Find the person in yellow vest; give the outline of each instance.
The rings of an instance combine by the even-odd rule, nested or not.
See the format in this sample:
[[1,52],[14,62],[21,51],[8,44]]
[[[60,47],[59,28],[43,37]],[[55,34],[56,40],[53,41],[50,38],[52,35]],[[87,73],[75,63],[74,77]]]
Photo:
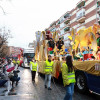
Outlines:
[[53,61],[51,61],[51,55],[48,55],[48,60],[46,60],[45,65],[44,72],[45,70],[45,88],[48,88],[48,90],[51,90],[51,76],[53,69]]
[[14,59],[12,59],[12,62],[15,66],[16,64],[16,60]]
[[66,58],[66,63],[63,63],[62,66],[62,75],[64,87],[66,88],[66,94],[64,98],[64,100],[72,100],[72,98],[74,91],[74,83],[76,82],[75,79],[75,74],[73,65],[72,60],[72,56],[68,55]]
[[18,68],[20,65],[20,60],[17,60]]
[[35,82],[35,77],[37,69],[38,69],[38,65],[35,59],[32,59],[34,60],[30,62],[30,66],[32,77],[32,81]]

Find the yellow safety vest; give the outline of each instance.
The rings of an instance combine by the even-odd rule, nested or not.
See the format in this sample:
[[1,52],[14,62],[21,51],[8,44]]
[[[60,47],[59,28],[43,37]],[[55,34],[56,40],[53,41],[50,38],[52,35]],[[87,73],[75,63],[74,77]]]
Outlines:
[[17,62],[18,66],[20,63],[19,59]]
[[64,86],[69,85],[71,83],[75,83],[76,82],[75,77],[75,72],[74,71],[72,72],[68,72],[68,68],[67,64],[64,63],[62,69],[62,74]]
[[46,61],[45,72],[52,72],[53,62],[54,61],[48,62],[50,61]]
[[67,79],[68,77],[68,83],[70,84],[71,83],[75,83],[76,82],[75,79],[75,72],[74,71],[69,73],[68,74]]
[[32,66],[32,71],[37,71],[37,62],[35,65],[34,62],[31,62]]
[[61,73],[62,71],[62,67],[67,64],[62,62]]
[[12,63],[16,64],[16,61],[14,60],[13,59]]

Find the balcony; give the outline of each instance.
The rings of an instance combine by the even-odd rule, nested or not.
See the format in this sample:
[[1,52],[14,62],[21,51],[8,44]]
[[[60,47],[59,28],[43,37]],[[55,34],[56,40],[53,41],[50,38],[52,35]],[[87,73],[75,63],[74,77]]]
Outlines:
[[64,16],[64,18],[66,18],[70,17],[70,12],[67,12]]
[[97,7],[99,7],[100,5],[100,0],[97,0]]
[[54,23],[50,24],[50,28],[51,27],[57,24],[55,23],[57,22],[52,22]]
[[86,19],[85,14],[85,9],[80,10],[82,11],[77,12],[77,14],[76,18],[77,22],[82,23],[86,22],[85,21],[85,17]]
[[87,17],[83,16],[81,17],[78,19],[77,18],[77,22],[82,23],[86,22],[85,21],[85,18]]
[[80,8],[85,6],[85,0],[81,0],[77,5],[77,8]]
[[70,23],[70,17],[66,18],[66,19],[64,23],[64,24],[68,25],[66,24]]
[[70,26],[67,26],[64,30],[64,32],[70,31]]
[[98,8],[97,12],[100,16],[100,8]]
[[70,27],[70,23],[66,24],[64,22],[64,30],[66,27]]
[[65,20],[64,16],[63,16],[59,19],[60,23],[60,24]]
[[60,21],[57,23],[60,24]]

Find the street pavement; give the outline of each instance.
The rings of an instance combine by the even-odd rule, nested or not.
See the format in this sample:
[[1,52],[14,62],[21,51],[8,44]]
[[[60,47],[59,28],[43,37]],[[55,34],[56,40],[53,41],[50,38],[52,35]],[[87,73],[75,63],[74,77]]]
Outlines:
[[[4,91],[6,88],[6,86],[2,87],[0,87],[0,100],[63,100],[64,97],[66,92],[62,84],[59,84],[53,80],[51,84],[52,88],[52,90],[48,90],[44,88],[44,77],[42,77],[37,74],[35,80],[37,81],[34,83],[32,83],[31,78],[31,74],[29,69],[22,68],[18,68],[20,69],[19,77],[20,75],[21,79],[17,87],[15,87],[14,91],[10,93],[7,95],[8,94]],[[88,93],[84,94],[82,94],[78,92],[77,91],[76,89],[73,97],[73,100],[97,100],[96,95]]]

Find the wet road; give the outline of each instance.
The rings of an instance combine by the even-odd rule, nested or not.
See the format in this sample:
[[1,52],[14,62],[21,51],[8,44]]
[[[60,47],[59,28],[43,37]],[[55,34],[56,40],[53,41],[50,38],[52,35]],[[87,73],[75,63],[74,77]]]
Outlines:
[[[65,90],[63,86],[64,85],[59,84],[55,82],[52,82],[51,87],[52,85],[52,89],[51,91],[44,88],[44,77],[41,77],[37,75],[35,81],[36,79],[36,83],[32,83],[31,78],[31,74],[29,69],[21,68],[20,67],[20,72],[19,77],[20,75],[21,79],[18,85],[13,92],[14,95],[4,96],[0,96],[0,100],[63,100],[63,99],[65,95]],[[73,100],[96,100],[98,99],[94,96],[96,95],[91,94],[87,93],[89,94],[81,94],[76,91],[75,92],[73,98]],[[0,89],[0,95],[1,95],[5,94],[3,92],[4,87],[3,87],[1,88]]]

